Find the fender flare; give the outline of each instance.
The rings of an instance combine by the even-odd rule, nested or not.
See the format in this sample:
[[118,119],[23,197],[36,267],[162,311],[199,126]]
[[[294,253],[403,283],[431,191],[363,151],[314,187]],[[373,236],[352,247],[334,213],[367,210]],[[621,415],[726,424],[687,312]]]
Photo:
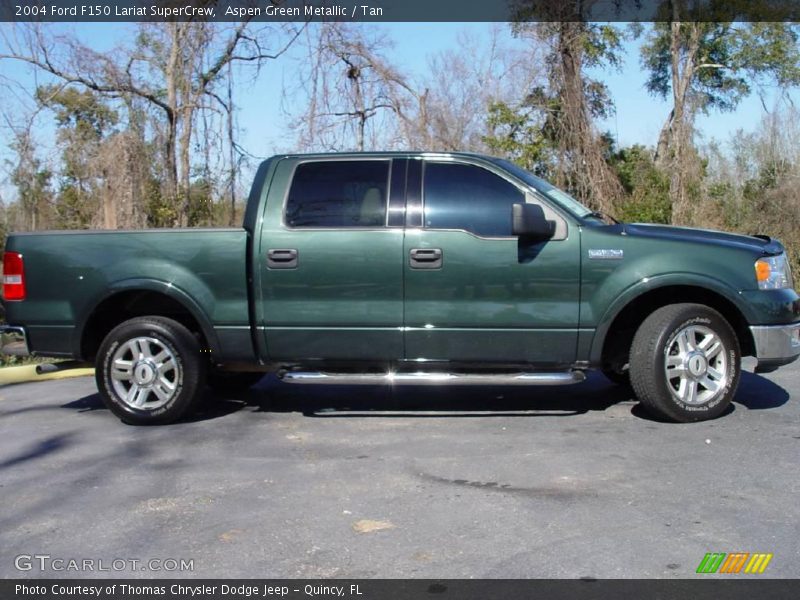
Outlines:
[[601,362],[603,348],[610,328],[615,319],[629,304],[643,295],[661,288],[678,286],[682,287],[697,288],[718,295],[732,304],[743,316],[747,322],[752,322],[746,304],[741,302],[739,292],[722,281],[711,277],[694,273],[670,273],[647,278],[639,281],[624,290],[606,310],[596,326],[590,349],[589,361],[593,364],[597,364]]
[[199,325],[211,352],[212,357],[219,355],[219,344],[215,330],[210,320],[205,312],[189,294],[172,283],[150,278],[134,278],[114,282],[105,289],[103,293],[88,303],[89,309],[85,311],[76,322],[75,331],[73,339],[73,355],[82,356],[81,346],[87,324],[99,305],[115,296],[125,292],[138,291],[145,291],[159,293],[175,301],[188,311]]

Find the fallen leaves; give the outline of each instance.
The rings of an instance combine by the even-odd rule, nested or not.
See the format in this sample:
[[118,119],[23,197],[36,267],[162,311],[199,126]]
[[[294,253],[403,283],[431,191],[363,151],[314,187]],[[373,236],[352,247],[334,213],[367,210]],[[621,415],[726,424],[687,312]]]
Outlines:
[[386,521],[363,519],[353,523],[352,528],[357,533],[362,534],[391,529],[395,527],[393,523]]

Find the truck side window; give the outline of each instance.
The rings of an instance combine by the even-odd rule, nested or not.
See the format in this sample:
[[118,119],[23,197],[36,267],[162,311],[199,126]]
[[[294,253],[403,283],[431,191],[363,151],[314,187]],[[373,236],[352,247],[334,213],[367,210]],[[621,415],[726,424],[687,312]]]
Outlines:
[[457,229],[464,230],[483,237],[512,237],[512,204],[525,202],[524,194],[511,183],[485,169],[473,165],[446,163],[426,162],[424,176],[424,227],[436,229]]
[[331,228],[354,227],[383,227],[386,222],[386,203],[390,161],[375,161],[353,160],[349,161],[325,161],[300,163],[296,168],[285,208],[285,223],[291,227],[314,227]]

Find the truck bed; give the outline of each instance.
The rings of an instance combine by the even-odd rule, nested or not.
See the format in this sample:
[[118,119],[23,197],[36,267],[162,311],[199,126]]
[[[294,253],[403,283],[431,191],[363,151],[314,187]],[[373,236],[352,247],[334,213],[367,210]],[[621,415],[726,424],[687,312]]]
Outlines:
[[214,330],[208,334],[217,339],[237,338],[228,344],[244,344],[248,358],[252,353],[248,317],[247,266],[247,232],[240,228],[224,229],[163,229],[135,231],[83,231],[16,233],[8,238],[6,249],[24,255],[28,300],[18,303],[6,302],[8,322],[25,322],[28,328],[28,342],[32,351],[52,355],[74,356],[80,353],[81,340],[75,335],[64,336],[64,328],[81,332],[91,309],[104,299],[134,288],[163,293],[194,307],[211,320],[205,327]]

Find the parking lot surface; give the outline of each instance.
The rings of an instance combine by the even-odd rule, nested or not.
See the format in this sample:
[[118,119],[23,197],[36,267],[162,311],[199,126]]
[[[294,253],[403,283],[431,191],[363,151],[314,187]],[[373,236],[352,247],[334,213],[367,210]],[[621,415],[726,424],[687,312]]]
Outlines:
[[[159,427],[126,427],[103,407],[91,378],[8,386],[0,390],[0,576],[7,577],[506,578],[693,577],[706,552],[761,552],[774,554],[763,577],[800,577],[800,405],[800,367],[793,365],[763,377],[745,371],[733,409],[712,422],[680,425],[649,420],[625,388],[615,387],[597,373],[578,386],[529,388],[466,387],[333,387],[288,385],[267,377],[244,397],[209,400],[193,421]],[[94,570],[53,570],[53,559],[95,560]],[[176,566],[170,560],[191,562],[192,570],[163,570]],[[42,559],[16,559],[20,556],[50,556],[42,570]],[[124,560],[122,570],[111,569],[113,560]]]

